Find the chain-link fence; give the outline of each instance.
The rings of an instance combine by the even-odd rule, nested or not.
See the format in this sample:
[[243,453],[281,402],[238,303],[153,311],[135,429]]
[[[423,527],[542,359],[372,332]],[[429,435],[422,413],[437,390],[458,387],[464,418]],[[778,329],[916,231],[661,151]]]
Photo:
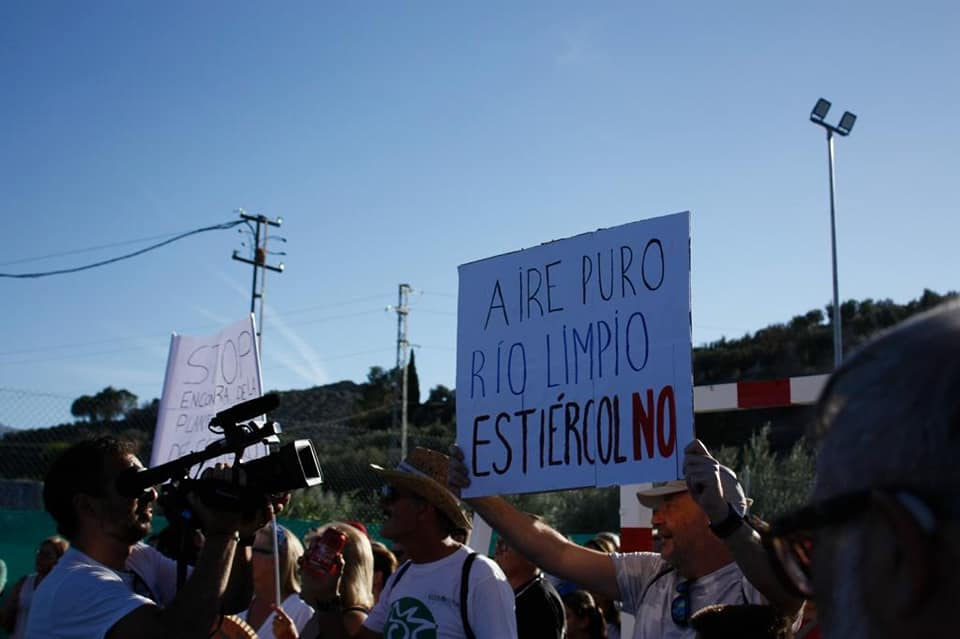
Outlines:
[[[375,497],[379,483],[369,466],[372,462],[391,468],[400,459],[400,442],[397,430],[389,428],[391,405],[384,405],[330,419],[288,419],[281,422],[281,441],[285,443],[297,439],[311,439],[319,459],[323,477],[323,485],[296,493],[289,513],[291,517],[321,521],[348,519],[377,524],[382,516]],[[55,457],[72,443],[84,438],[107,434],[132,440],[138,444],[141,459],[148,461],[156,423],[156,404],[129,411],[125,418],[95,422],[77,420],[69,414],[72,399],[55,395],[0,388],[0,412],[5,427],[0,434],[0,480],[21,480],[15,483],[6,482],[0,503],[2,507],[38,508],[37,491],[31,491],[22,485],[41,480]],[[407,447],[421,446],[445,451],[453,439],[453,431],[442,427],[426,428],[410,427]],[[24,493],[26,497],[16,498],[13,493]],[[372,422],[370,418],[379,414],[380,419]],[[23,424],[36,426],[24,429]]]
[[[391,426],[392,403],[379,403],[359,408],[356,400],[350,398],[337,405],[326,403],[318,411],[289,394],[280,404],[289,408],[286,418],[280,418],[283,443],[298,439],[311,439],[320,461],[323,477],[322,486],[297,492],[287,514],[295,519],[321,521],[344,519],[359,521],[377,526],[382,518],[376,493],[380,483],[369,467],[371,463],[393,468],[400,459],[399,429]],[[0,389],[0,417],[10,425],[45,423],[49,427],[7,430],[0,437],[0,480],[41,480],[56,454],[80,438],[108,434],[127,438],[139,443],[141,459],[148,460],[156,422],[156,404],[129,411],[124,419],[98,422],[78,421],[69,416],[70,399],[55,395]],[[776,454],[770,448],[772,428],[768,423],[740,447],[719,447],[714,451],[723,461],[737,470],[754,501],[754,512],[770,518],[800,504],[809,493],[813,472],[813,456],[801,446]],[[575,532],[593,529],[602,522],[604,528],[614,527],[618,519],[618,498],[599,489],[593,492],[571,491],[520,498],[518,504],[550,514],[555,524]],[[448,420],[435,421],[433,426],[410,426],[407,450],[417,445],[444,451],[456,437]],[[5,481],[6,488],[0,495],[0,507],[11,507],[10,493],[26,493],[24,508],[40,508],[36,491],[31,492],[20,483],[12,487]]]

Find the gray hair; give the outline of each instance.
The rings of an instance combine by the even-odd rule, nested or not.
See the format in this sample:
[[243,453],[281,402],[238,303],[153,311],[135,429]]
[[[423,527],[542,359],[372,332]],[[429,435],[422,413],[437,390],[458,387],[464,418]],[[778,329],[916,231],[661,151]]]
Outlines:
[[878,337],[848,358],[832,375],[818,402],[815,435],[820,442],[814,498],[818,500],[842,493],[882,486],[898,485],[931,490],[960,486],[960,302],[951,302],[910,319]]

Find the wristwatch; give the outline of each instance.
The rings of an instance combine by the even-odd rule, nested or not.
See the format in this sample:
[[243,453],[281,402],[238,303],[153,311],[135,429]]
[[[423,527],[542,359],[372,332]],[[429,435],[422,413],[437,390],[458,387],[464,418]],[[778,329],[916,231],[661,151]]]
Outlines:
[[743,517],[736,511],[732,505],[728,503],[728,513],[725,519],[717,523],[710,523],[709,528],[718,538],[725,539],[731,535],[743,525]]

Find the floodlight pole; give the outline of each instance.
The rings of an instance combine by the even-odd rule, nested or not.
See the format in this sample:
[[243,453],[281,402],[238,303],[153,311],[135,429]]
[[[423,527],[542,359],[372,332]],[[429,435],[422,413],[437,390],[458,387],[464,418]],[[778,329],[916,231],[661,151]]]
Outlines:
[[811,113],[810,120],[826,130],[828,157],[830,208],[831,247],[832,261],[833,299],[833,323],[834,369],[838,368],[842,360],[842,321],[839,297],[836,228],[834,149],[834,133],[844,136],[849,135],[856,121],[856,115],[845,111],[837,127],[823,121],[832,105],[827,100],[820,98]]
[[834,145],[833,132],[831,128],[827,128],[827,140],[829,176],[830,211],[832,265],[833,299],[833,334],[834,356],[834,369],[838,368],[842,359],[842,342],[841,319],[838,286],[838,273],[835,210],[835,181],[834,158]]

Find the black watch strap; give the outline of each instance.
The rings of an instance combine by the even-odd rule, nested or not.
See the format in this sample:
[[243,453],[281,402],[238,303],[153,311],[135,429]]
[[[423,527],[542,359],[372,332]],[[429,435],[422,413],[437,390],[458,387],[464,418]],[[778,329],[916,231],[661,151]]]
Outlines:
[[738,514],[732,505],[728,503],[728,513],[726,517],[723,521],[716,523],[710,523],[709,527],[714,534],[721,539],[725,539],[731,535],[743,525],[743,517]]

